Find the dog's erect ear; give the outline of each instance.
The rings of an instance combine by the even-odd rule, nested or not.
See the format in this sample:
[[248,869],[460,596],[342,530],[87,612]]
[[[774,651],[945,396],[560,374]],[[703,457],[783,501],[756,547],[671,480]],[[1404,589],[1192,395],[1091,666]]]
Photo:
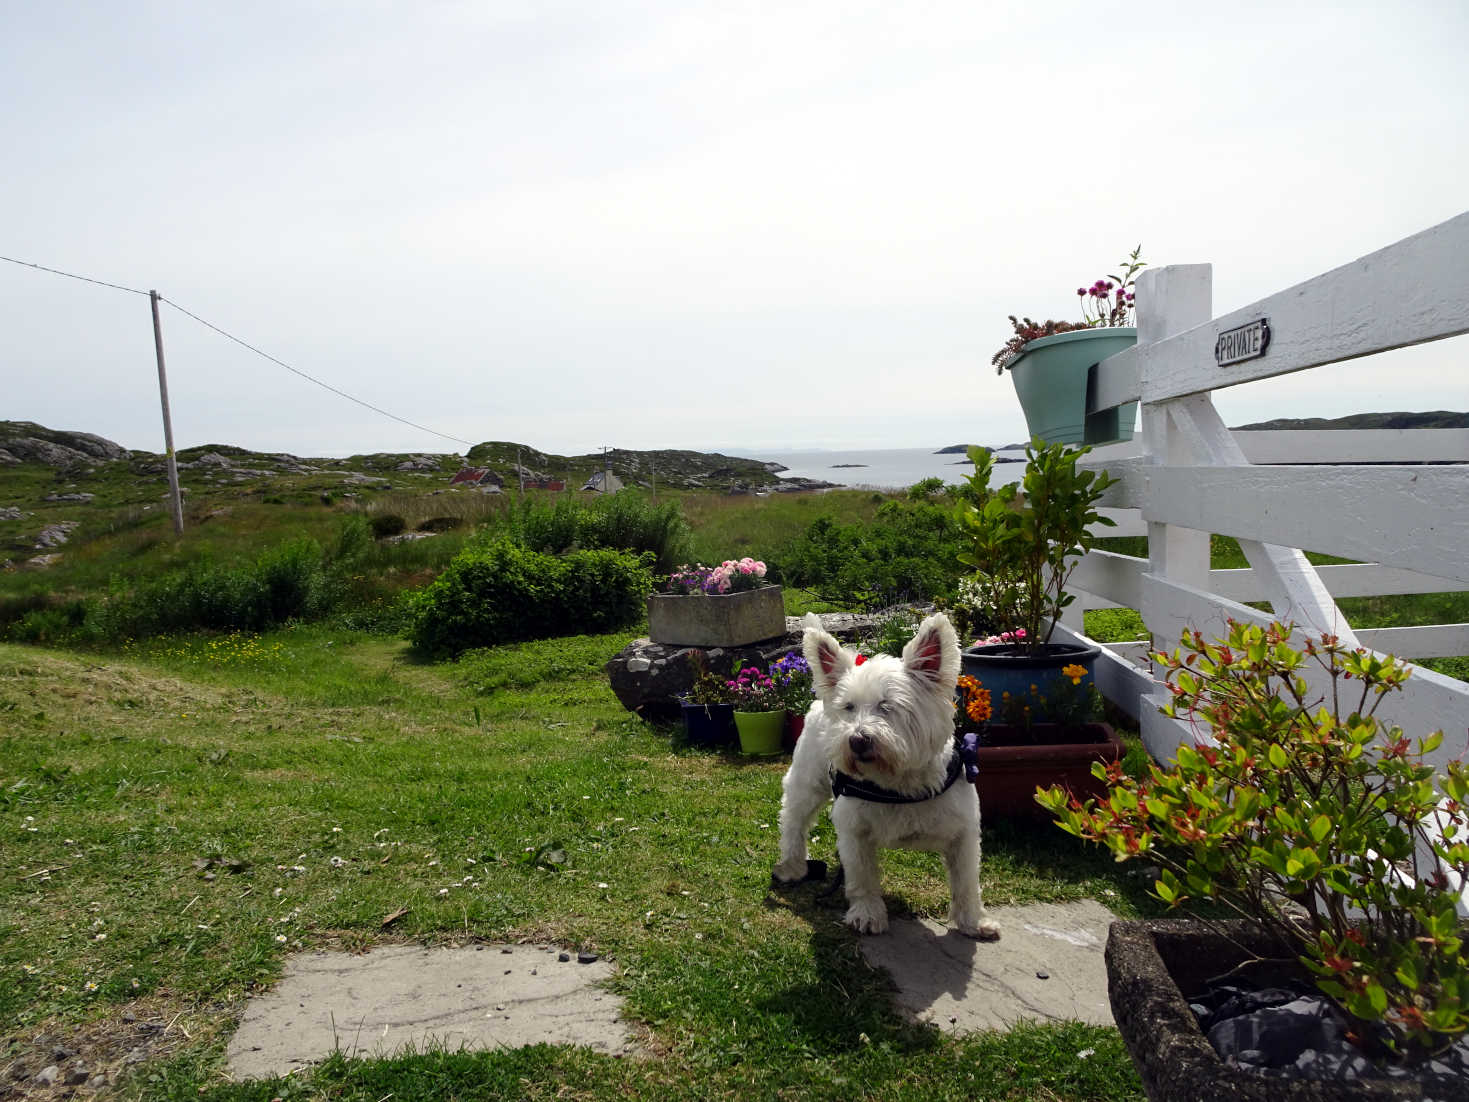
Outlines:
[[902,658],[907,672],[918,681],[945,693],[952,693],[957,681],[960,665],[960,650],[956,633],[946,615],[938,613],[924,620],[912,640],[904,647]]
[[855,663],[851,654],[843,649],[838,641],[821,627],[820,620],[814,614],[808,613],[804,624],[803,653],[812,671],[814,688],[817,696],[824,701],[828,699],[838,681],[854,668]]

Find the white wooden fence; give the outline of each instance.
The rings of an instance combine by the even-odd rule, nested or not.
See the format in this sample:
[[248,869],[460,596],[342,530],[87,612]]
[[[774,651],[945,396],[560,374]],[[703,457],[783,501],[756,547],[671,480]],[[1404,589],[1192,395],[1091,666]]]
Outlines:
[[[1469,623],[1354,631],[1333,598],[1469,590],[1469,430],[1278,432],[1230,432],[1211,403],[1213,390],[1306,369],[1318,371],[1323,391],[1331,385],[1331,365],[1350,359],[1469,332],[1469,219],[1469,213],[1219,318],[1212,317],[1212,270],[1204,264],[1143,271],[1137,286],[1138,344],[1094,367],[1089,413],[1140,400],[1140,432],[1133,442],[1096,450],[1084,461],[1121,479],[1103,502],[1119,526],[1101,534],[1148,536],[1148,559],[1095,551],[1079,564],[1070,587],[1079,598],[1057,629],[1056,640],[1080,634],[1082,609],[1118,605],[1139,610],[1159,649],[1173,650],[1186,627],[1223,636],[1227,617],[1267,624],[1272,618],[1293,621],[1304,631],[1332,631],[1344,641],[1410,659],[1469,654]],[[1108,647],[1095,675],[1104,694],[1139,720],[1146,747],[1160,761],[1200,734],[1158,713],[1164,694],[1141,645]],[[1389,695],[1377,713],[1414,737],[1442,729],[1446,740],[1432,760],[1439,763],[1469,750],[1469,684],[1417,667],[1403,692]],[[1214,357],[1218,335],[1264,317],[1272,337],[1264,356],[1221,368]],[[1236,537],[1251,567],[1247,570],[1211,570],[1209,532]],[[1444,379],[1445,407],[1462,409],[1469,390],[1469,364]],[[1301,549],[1352,559],[1361,565],[1312,567]],[[1246,601],[1269,602],[1273,615],[1247,606]]]

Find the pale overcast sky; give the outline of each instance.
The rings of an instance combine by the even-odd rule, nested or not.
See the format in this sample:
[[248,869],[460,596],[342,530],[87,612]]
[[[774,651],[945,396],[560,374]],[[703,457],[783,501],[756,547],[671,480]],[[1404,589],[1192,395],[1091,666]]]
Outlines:
[[[1469,5],[1448,0],[1398,3],[910,3],[402,2],[0,2],[0,254],[161,294],[294,367],[401,417],[463,440],[513,439],[554,453],[676,446],[749,455],[795,447],[902,447],[1019,440],[1025,428],[1011,385],[988,365],[1014,314],[1073,317],[1076,294],[1139,242],[1151,264],[1212,262],[1216,314],[1235,309],[1469,209]],[[0,262],[0,417],[99,433],[132,448],[163,449],[148,299]],[[223,443],[311,455],[464,449],[354,405],[248,352],[165,305],[163,319],[176,445]],[[1468,337],[1220,393],[1226,422],[1397,409],[1469,409]]]

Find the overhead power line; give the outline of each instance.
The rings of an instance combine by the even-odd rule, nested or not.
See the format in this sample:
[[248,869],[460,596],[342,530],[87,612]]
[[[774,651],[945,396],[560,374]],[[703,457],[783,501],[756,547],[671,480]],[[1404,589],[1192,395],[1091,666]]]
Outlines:
[[14,264],[110,288],[147,296],[147,291],[84,276],[1,255],[0,259]]
[[[200,324],[257,355],[302,378],[358,405],[405,425],[441,438],[472,447],[473,443],[408,420],[363,400],[315,377],[269,354],[221,328],[162,295],[157,295],[159,299]],[[149,297],[151,292],[92,278],[1,255],[0,259],[14,264],[106,287]]]
[[417,424],[347,393],[269,354],[202,318],[164,296],[160,295],[160,299],[187,316],[231,341],[306,380],[359,405],[401,423],[431,434],[472,447],[472,442]]

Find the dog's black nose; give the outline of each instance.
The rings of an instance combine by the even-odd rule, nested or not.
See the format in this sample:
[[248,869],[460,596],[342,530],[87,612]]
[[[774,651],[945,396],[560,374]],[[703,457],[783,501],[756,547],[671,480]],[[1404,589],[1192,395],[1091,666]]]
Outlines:
[[849,737],[849,745],[853,753],[859,756],[864,756],[870,753],[873,747],[873,741],[869,736],[859,733]]

